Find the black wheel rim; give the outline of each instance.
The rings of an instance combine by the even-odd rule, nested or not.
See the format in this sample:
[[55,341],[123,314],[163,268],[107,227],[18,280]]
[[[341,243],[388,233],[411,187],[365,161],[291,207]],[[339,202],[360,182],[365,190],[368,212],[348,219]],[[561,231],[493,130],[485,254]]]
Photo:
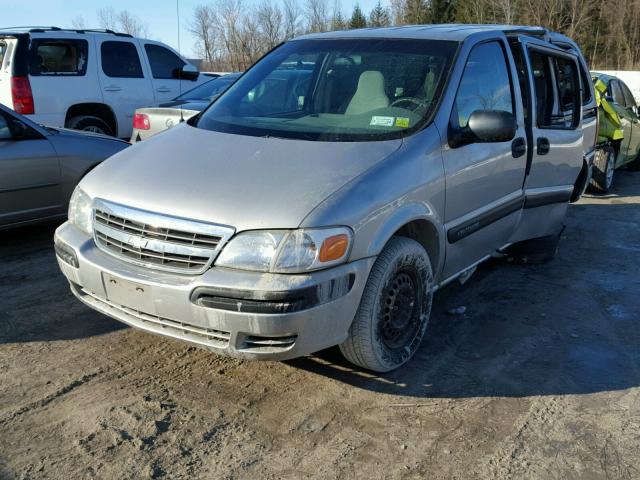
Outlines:
[[382,293],[382,306],[380,325],[380,336],[385,346],[391,350],[399,350],[409,345],[419,332],[420,326],[422,287],[419,276],[413,269],[402,269],[396,273]]

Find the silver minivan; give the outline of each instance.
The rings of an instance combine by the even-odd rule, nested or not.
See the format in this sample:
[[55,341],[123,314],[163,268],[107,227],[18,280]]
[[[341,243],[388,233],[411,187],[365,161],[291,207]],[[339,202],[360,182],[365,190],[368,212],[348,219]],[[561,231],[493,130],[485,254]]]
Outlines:
[[586,84],[581,80],[584,62],[578,51],[555,46],[545,29],[530,27],[439,25],[310,34],[282,44],[264,57],[202,113],[165,133],[115,155],[84,178],[73,195],[68,220],[55,234],[58,262],[76,296],[90,307],[132,326],[237,357],[274,360],[290,359],[337,344],[350,362],[373,371],[389,371],[407,362],[419,347],[427,328],[434,291],[451,280],[468,276],[479,262],[507,250],[531,261],[553,257],[568,204],[579,197],[588,179],[585,147],[594,145],[596,118],[584,110]]

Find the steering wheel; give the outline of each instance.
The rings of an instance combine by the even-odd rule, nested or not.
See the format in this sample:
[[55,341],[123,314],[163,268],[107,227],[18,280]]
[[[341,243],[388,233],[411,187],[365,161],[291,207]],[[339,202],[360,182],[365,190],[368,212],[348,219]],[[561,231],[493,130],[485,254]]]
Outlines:
[[416,106],[412,109],[409,109],[414,111],[420,108],[427,108],[431,101],[429,100],[416,97],[402,97],[392,102],[389,106],[392,107],[396,106],[400,106],[403,104],[412,104]]

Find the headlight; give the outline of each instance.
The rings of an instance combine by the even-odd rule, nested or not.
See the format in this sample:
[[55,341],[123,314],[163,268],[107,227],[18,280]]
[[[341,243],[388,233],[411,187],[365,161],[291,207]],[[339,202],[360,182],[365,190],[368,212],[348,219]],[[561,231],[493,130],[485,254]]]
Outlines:
[[83,190],[78,187],[76,187],[71,197],[69,205],[68,218],[70,222],[83,232],[89,235],[92,235],[92,200]]
[[260,231],[252,231],[241,233],[229,242],[224,248],[215,263],[216,265],[231,268],[265,272],[282,273],[301,273],[325,268],[343,263],[347,260],[352,238],[351,230],[345,227],[338,228]]

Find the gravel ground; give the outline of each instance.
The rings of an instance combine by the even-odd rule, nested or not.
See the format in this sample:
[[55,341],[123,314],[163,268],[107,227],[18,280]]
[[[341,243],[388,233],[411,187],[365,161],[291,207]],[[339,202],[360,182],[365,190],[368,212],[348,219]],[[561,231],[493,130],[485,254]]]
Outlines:
[[[453,285],[436,294],[434,314],[421,350],[408,367],[382,377],[350,368],[335,349],[286,363],[255,363],[229,359],[123,326],[81,305],[72,297],[54,259],[51,225],[0,233],[0,479],[162,478],[390,478],[448,478],[640,479],[640,173],[618,172],[614,192],[605,198],[586,198],[570,208],[558,258],[544,266],[519,266],[496,261],[486,264],[463,286]],[[465,314],[447,315],[447,310],[465,305]]]

